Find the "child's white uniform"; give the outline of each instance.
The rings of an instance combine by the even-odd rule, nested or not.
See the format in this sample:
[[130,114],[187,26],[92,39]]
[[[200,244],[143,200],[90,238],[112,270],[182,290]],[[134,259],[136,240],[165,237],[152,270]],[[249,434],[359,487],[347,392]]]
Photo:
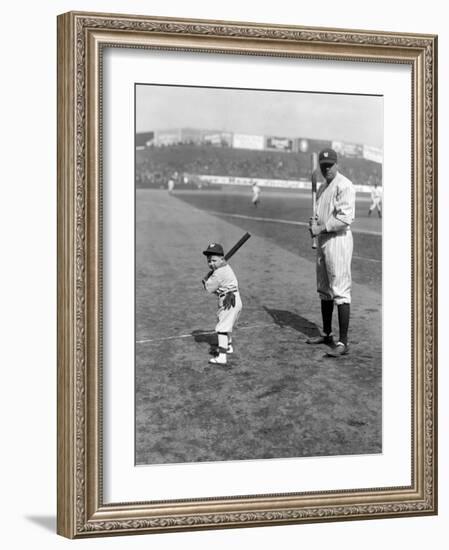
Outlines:
[[[231,333],[239,317],[242,307],[242,303],[238,287],[238,281],[231,267],[227,264],[216,269],[213,273],[204,283],[205,288],[210,294],[215,293],[218,297],[218,310],[217,312],[218,322],[214,330],[218,333]],[[223,302],[225,294],[231,291],[235,293],[235,306],[228,309],[224,309]]]

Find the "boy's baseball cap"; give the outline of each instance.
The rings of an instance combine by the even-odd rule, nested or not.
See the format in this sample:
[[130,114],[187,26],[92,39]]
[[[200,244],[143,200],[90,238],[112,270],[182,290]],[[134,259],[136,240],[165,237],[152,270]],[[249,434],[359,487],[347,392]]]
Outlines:
[[220,244],[216,243],[210,243],[207,249],[203,251],[203,254],[207,256],[208,255],[215,255],[224,256],[224,253],[223,248]]
[[327,148],[320,151],[319,156],[319,163],[322,164],[333,164],[337,163],[338,157],[337,159],[337,154],[334,149]]

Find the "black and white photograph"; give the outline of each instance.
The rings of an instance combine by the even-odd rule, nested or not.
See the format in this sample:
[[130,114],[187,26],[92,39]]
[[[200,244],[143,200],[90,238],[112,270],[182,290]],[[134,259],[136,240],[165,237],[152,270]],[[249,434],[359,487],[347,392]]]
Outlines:
[[58,382],[58,531],[68,538],[349,520],[436,514],[436,443],[434,335],[434,137],[434,36],[391,34],[224,22],[68,12],[58,19],[60,70],[58,74],[59,132],[58,318],[60,375]]
[[[438,183],[439,169],[449,142],[449,34],[445,4],[436,0],[405,5],[381,0],[372,5],[353,0],[312,2],[212,2],[208,0],[67,0],[35,2],[16,1],[3,4],[2,55],[2,289],[2,500],[2,548],[42,550],[252,550],[294,549],[381,550],[401,545],[406,550],[446,550],[449,533],[449,368],[447,294],[438,283],[449,280],[449,250],[444,234],[449,185]],[[348,247],[333,256],[346,270],[345,294],[330,297],[323,285],[325,246],[337,238],[337,228]],[[348,199],[331,224],[324,210],[327,188],[344,181]]]
[[384,106],[382,95],[330,93],[323,90],[248,89],[155,84],[146,81],[135,85],[135,462],[137,466],[165,464],[359,455],[382,454],[382,262]]

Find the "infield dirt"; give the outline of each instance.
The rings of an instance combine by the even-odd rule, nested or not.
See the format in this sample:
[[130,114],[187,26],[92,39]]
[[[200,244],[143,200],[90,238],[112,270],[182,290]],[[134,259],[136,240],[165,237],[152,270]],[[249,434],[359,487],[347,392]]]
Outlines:
[[[219,192],[208,200],[207,193],[197,192],[170,195],[164,190],[137,190],[136,200],[136,464],[144,464],[366,454],[381,453],[382,447],[381,237],[375,231],[355,234],[353,301],[351,306],[350,353],[338,359],[325,357],[325,346],[306,345],[306,337],[317,333],[321,323],[319,301],[316,291],[314,259],[306,227],[226,215],[230,212],[240,213],[244,197],[220,199]],[[211,242],[220,242],[227,251],[247,229],[253,236],[230,262],[238,278],[243,304],[242,315],[233,335],[234,351],[225,366],[208,365],[210,345],[215,344],[216,298],[204,292],[201,280],[208,269],[202,251]],[[280,209],[271,202],[270,217],[290,219],[291,202],[288,193],[280,201]],[[263,203],[258,211],[249,213],[254,217],[263,216]],[[308,220],[304,213],[295,218]]]

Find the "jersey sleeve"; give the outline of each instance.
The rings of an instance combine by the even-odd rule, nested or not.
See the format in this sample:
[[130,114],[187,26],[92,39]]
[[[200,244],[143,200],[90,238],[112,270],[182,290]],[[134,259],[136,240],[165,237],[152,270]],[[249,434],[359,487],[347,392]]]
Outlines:
[[219,287],[221,282],[218,276],[217,271],[216,269],[211,276],[204,282],[204,286],[206,291],[211,294],[217,291]]
[[227,292],[234,291],[238,291],[238,283],[235,275],[232,269],[228,264],[215,270],[213,274],[204,282],[204,286],[207,292],[211,293],[215,293],[219,295]]
[[333,216],[326,222],[326,230],[329,232],[333,232],[338,231],[345,227],[350,226],[354,218],[355,212],[355,188],[349,180],[346,179],[338,186]]

